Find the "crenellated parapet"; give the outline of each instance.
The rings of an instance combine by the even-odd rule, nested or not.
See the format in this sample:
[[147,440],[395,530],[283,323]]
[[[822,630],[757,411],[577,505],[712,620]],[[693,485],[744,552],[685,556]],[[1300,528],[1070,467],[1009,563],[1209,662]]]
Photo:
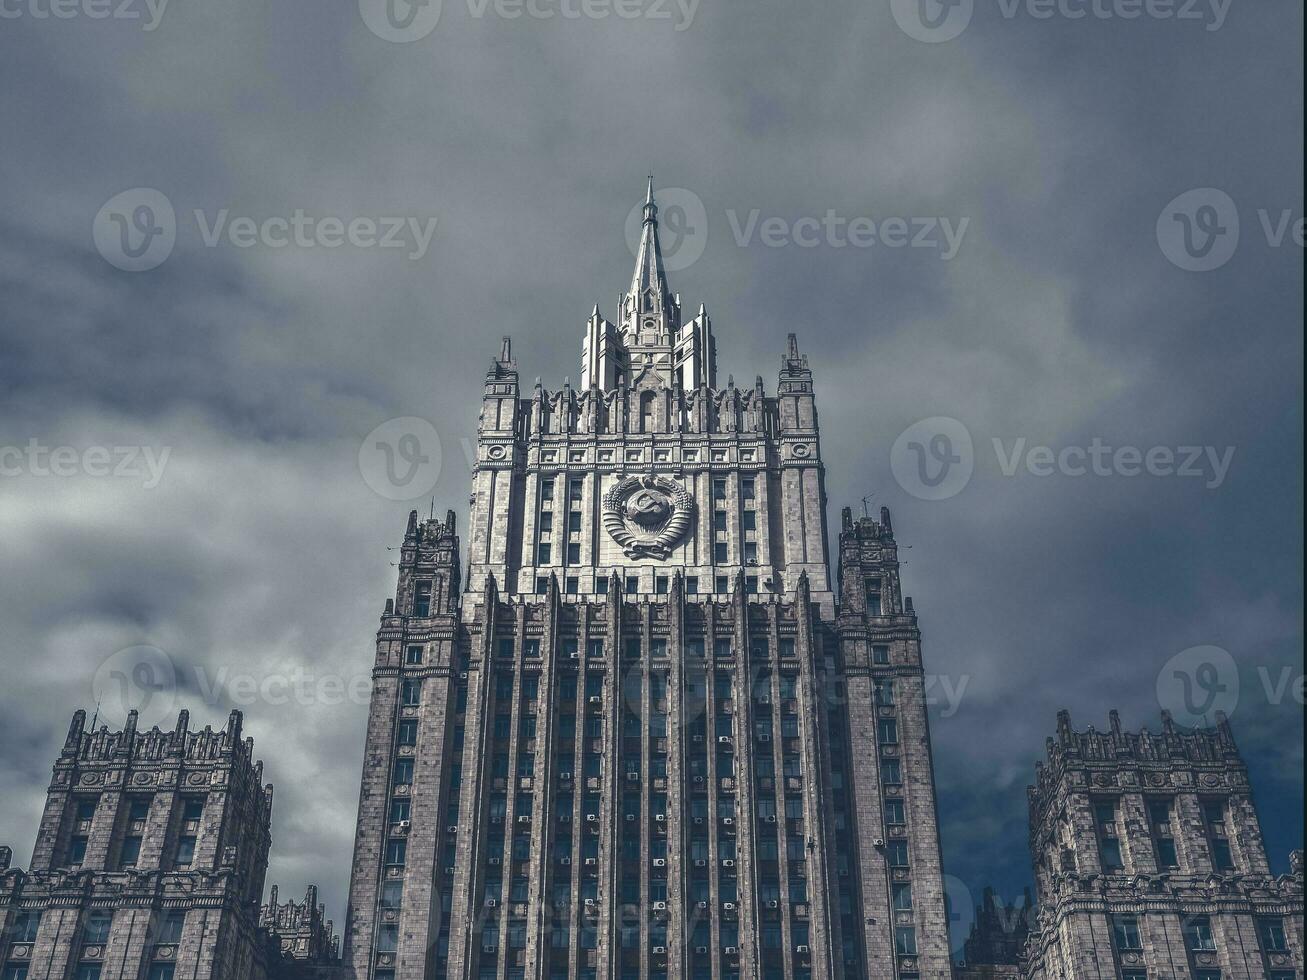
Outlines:
[[1116,786],[1121,782],[1119,774],[1123,769],[1132,774],[1126,780],[1137,786],[1204,785],[1213,789],[1230,785],[1247,787],[1247,772],[1225,715],[1218,713],[1218,725],[1211,729],[1182,729],[1175,725],[1170,713],[1163,710],[1161,732],[1154,733],[1145,728],[1138,732],[1123,732],[1118,711],[1110,711],[1108,730],[1100,731],[1091,726],[1079,733],[1072,728],[1068,711],[1058,713],[1057,735],[1046,740],[1047,762],[1036,762],[1036,781],[1028,790],[1032,827],[1041,822],[1049,807],[1055,805],[1067,786],[1069,774],[1072,781],[1087,786]]

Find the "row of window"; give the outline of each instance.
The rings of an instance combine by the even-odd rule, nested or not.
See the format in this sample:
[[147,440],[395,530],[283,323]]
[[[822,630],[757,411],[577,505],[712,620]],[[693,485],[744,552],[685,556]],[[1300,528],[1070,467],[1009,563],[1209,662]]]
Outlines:
[[[1187,949],[1192,953],[1215,952],[1217,948],[1209,916],[1202,915],[1185,918],[1182,923],[1182,931]],[[1123,952],[1141,952],[1144,946],[1139,917],[1135,915],[1114,915],[1112,919],[1113,939],[1116,950]],[[1256,919],[1256,929],[1262,951],[1266,953],[1286,952],[1288,948],[1283,918],[1264,916]]]
[[[1148,828],[1157,869],[1164,871],[1181,868],[1174,831],[1173,801],[1167,799],[1149,799],[1145,804]],[[1099,799],[1092,804],[1101,865],[1106,873],[1122,872],[1125,868],[1117,799]],[[1199,803],[1202,820],[1202,826],[1213,868],[1217,871],[1233,871],[1236,866],[1227,830],[1226,803],[1220,800],[1204,800]]]
[[[109,866],[122,870],[135,868],[138,862],[153,796],[131,795],[123,800],[127,818],[119,829],[116,838],[116,856],[110,859]],[[184,797],[182,801],[180,829],[171,857],[171,868],[181,870],[189,868],[194,860],[195,846],[205,801],[203,797]],[[85,862],[91,827],[99,802],[99,797],[74,797],[71,815],[72,819],[66,853],[66,865],[79,866]]]

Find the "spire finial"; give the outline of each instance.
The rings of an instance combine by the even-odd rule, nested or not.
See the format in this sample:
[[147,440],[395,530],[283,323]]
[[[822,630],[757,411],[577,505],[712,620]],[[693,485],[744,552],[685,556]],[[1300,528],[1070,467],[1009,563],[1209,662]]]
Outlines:
[[653,182],[654,178],[651,173],[648,177],[646,204],[654,204]]

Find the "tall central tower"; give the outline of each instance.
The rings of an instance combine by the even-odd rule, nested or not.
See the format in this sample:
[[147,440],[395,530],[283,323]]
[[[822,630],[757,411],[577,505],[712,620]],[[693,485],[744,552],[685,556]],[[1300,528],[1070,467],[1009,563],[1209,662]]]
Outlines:
[[400,552],[398,588],[386,605],[378,636],[346,933],[345,963],[355,980],[622,978],[945,978],[950,967],[917,617],[900,590],[897,550],[887,510],[875,521],[842,513],[837,579],[830,573],[823,471],[812,372],[791,334],[773,395],[759,376],[747,390],[717,383],[715,341],[706,309],[687,323],[666,281],[652,182],[645,201],[635,270],[615,324],[594,309],[584,327],[581,387],[523,392],[507,338],[484,383],[466,553],[453,519],[422,522],[412,513]]

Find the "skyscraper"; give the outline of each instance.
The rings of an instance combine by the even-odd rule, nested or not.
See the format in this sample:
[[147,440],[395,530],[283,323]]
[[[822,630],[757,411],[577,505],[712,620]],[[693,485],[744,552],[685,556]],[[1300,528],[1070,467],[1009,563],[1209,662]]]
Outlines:
[[831,574],[820,433],[812,371],[793,334],[782,354],[777,387],[719,385],[714,330],[704,306],[688,321],[667,282],[651,181],[633,275],[614,322],[593,309],[583,331],[580,386],[523,391],[507,338],[485,377],[465,553],[451,511],[443,521],[410,518],[400,551],[398,585],[379,626],[345,937],[345,966],[356,980],[448,978],[707,978],[946,977],[950,971],[932,766],[917,617],[900,587],[897,548],[887,509],[875,520],[842,512],[836,575]]

